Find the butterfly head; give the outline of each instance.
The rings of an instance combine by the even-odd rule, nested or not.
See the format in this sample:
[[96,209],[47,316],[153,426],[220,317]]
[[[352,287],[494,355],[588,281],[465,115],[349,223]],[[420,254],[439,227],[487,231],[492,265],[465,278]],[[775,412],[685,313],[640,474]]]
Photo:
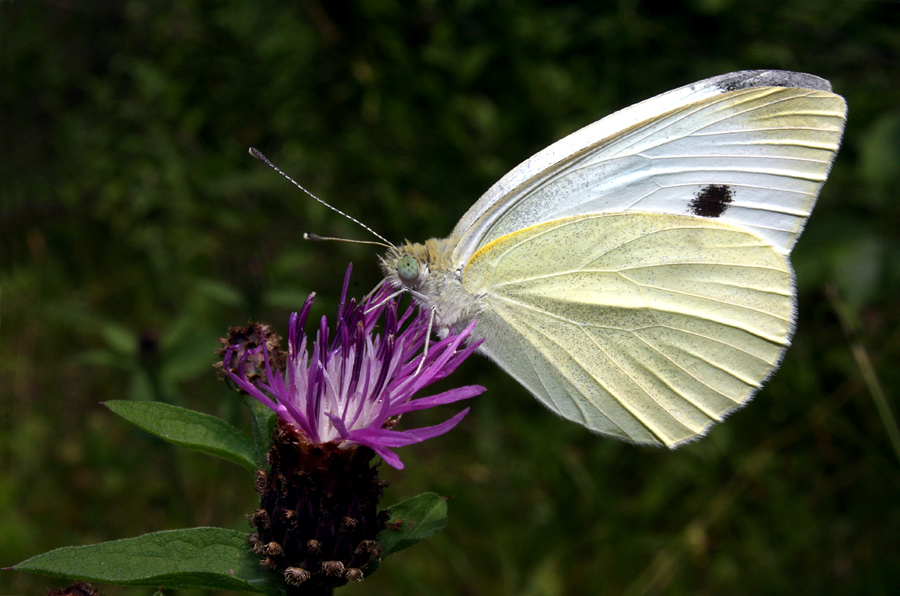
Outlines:
[[382,269],[388,282],[397,290],[407,290],[414,294],[421,292],[429,293],[429,286],[439,282],[443,286],[445,282],[444,278],[453,270],[450,259],[452,244],[447,240],[431,239],[423,243],[407,243],[390,249],[381,259]]
[[430,272],[428,253],[425,245],[416,243],[407,243],[400,246],[391,248],[381,259],[381,265],[386,278],[391,285],[398,290],[407,290],[415,293],[425,282]]
[[450,239],[430,239],[423,244],[417,243],[409,243],[389,249],[387,253],[381,257],[381,264],[386,280],[395,290],[409,292],[419,305],[432,310],[436,328],[460,328],[473,318],[479,309],[475,297],[466,291],[461,282],[461,267],[454,266],[451,258],[454,242]]
[[411,284],[417,282],[419,277],[420,265],[419,260],[411,254],[405,254],[396,262],[396,268],[397,276],[402,283],[407,284]]

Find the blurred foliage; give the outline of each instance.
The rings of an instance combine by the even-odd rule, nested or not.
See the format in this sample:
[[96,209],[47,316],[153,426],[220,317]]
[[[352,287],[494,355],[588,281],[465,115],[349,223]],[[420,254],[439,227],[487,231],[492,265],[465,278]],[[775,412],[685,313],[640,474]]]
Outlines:
[[[353,1],[133,0],[114,2],[0,2],[0,197],[0,567],[59,546],[130,537],[152,531],[206,525],[249,529],[243,515],[254,508],[253,479],[237,466],[173,448],[117,419],[97,403],[113,399],[154,399],[202,410],[247,428],[249,415],[212,372],[216,336],[252,317],[285,327],[288,313],[315,289],[319,316],[333,311],[347,261],[356,263],[353,293],[361,296],[380,278],[371,246],[303,242],[302,232],[370,240],[362,229],[322,208],[246,154],[255,145],[308,188],[395,241],[445,235],[475,198],[511,167],[552,141],[616,109],[703,77],[746,68],[781,68],[823,75],[849,100],[850,116],[843,149],[795,256],[800,294],[799,331],[782,367],[753,403],[703,440],[671,453],[600,439],[551,415],[483,359],[469,363],[454,378],[489,386],[457,431],[404,452],[405,471],[388,470],[387,504],[427,490],[451,496],[448,531],[396,557],[348,594],[430,594],[554,596],[564,594],[890,594],[900,585],[900,464],[887,436],[900,384],[900,270],[900,3],[857,0],[503,1]],[[41,594],[51,580],[0,571],[0,593]],[[103,587],[106,596],[148,594],[153,590]],[[872,399],[882,391],[887,410]]]

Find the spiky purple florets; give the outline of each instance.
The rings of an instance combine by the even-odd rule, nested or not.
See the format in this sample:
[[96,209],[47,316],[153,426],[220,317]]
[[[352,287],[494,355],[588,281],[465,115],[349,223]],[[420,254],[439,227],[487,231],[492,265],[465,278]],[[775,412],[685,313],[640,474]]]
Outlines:
[[[244,373],[244,367],[227,367],[226,372],[241,389],[275,411],[283,422],[290,425],[312,444],[334,443],[346,447],[361,445],[371,448],[393,467],[400,469],[404,466],[392,449],[423,441],[449,431],[468,413],[468,407],[441,424],[411,430],[392,430],[400,415],[469,398],[484,392],[484,387],[472,385],[449,390],[435,395],[413,399],[417,392],[452,373],[476,348],[480,342],[464,345],[475,323],[430,345],[422,362],[430,312],[412,306],[399,316],[397,303],[391,296],[393,290],[384,284],[360,303],[346,297],[351,268],[347,269],[334,333],[330,334],[327,322],[323,316],[310,353],[304,327],[315,296],[310,294],[299,313],[291,314],[288,335],[288,357],[285,371],[274,370],[264,346],[248,351],[241,357],[241,362],[262,352],[265,358],[265,379],[249,381]],[[383,328],[378,334],[374,328],[383,315]],[[224,356],[227,363],[233,358],[229,349]]]

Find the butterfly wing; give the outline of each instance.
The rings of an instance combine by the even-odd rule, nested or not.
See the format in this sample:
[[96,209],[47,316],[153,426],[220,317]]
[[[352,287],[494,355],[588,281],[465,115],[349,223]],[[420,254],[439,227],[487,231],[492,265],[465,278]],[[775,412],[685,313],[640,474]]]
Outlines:
[[712,78],[669,92],[613,114],[566,137],[516,167],[484,194],[463,217],[450,237],[457,240],[452,260],[461,268],[480,247],[518,230],[554,219],[585,214],[617,212],[655,212],[713,218],[741,227],[768,241],[784,255],[792,248],[826,178],[841,138],[847,109],[842,97],[831,93],[829,82],[811,75],[781,71],[743,71]]
[[792,332],[794,315],[792,271],[785,257],[757,236],[730,224],[697,217],[646,213],[572,216],[533,226],[505,236],[481,248],[463,272],[463,286],[483,301],[476,331],[487,338],[481,349],[553,411],[592,430],[640,443],[664,444],[672,447],[703,434],[710,425],[749,400],[779,362]]

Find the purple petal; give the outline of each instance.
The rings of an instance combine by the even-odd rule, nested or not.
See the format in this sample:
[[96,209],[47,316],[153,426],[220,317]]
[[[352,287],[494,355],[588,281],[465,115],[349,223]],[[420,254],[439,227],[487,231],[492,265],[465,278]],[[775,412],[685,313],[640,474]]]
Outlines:
[[338,320],[342,319],[344,311],[347,292],[349,285],[350,276],[352,271],[352,263],[348,265],[348,267],[345,276],[342,289],[341,296],[338,309]]
[[391,449],[423,441],[450,431],[468,412],[468,408],[438,425],[410,430],[389,430],[382,427],[393,416],[468,399],[485,391],[481,386],[466,386],[425,397],[413,398],[419,390],[449,375],[481,342],[464,343],[470,339],[474,323],[458,333],[451,332],[447,337],[428,346],[427,356],[423,356],[431,312],[412,302],[401,315],[395,298],[399,293],[387,283],[382,283],[360,302],[347,296],[351,271],[349,267],[344,279],[336,324],[331,329],[323,316],[311,341],[303,330],[313,303],[313,294],[306,300],[300,312],[291,315],[288,332],[288,363],[286,372],[274,371],[266,348],[262,346],[265,363],[265,380],[248,381],[242,371],[230,375],[241,388],[307,435],[312,442],[346,441],[370,447],[391,466],[402,469],[403,464]]
[[337,429],[340,436],[344,439],[349,439],[349,433],[343,421],[340,417],[330,413],[326,413],[326,416],[328,416]]
[[487,388],[477,385],[472,385],[453,389],[431,396],[423,397],[408,401],[394,408],[390,411],[392,416],[451,403],[476,396],[484,392]]
[[399,470],[403,470],[404,465],[397,455],[389,449],[378,444],[366,444],[364,441],[359,443],[367,447],[368,447],[377,453],[386,463]]
[[403,447],[435,437],[445,433],[454,428],[470,410],[466,408],[448,420],[440,424],[428,427],[398,431],[383,429],[362,429],[350,431],[350,440],[372,444],[377,444],[388,447]]

